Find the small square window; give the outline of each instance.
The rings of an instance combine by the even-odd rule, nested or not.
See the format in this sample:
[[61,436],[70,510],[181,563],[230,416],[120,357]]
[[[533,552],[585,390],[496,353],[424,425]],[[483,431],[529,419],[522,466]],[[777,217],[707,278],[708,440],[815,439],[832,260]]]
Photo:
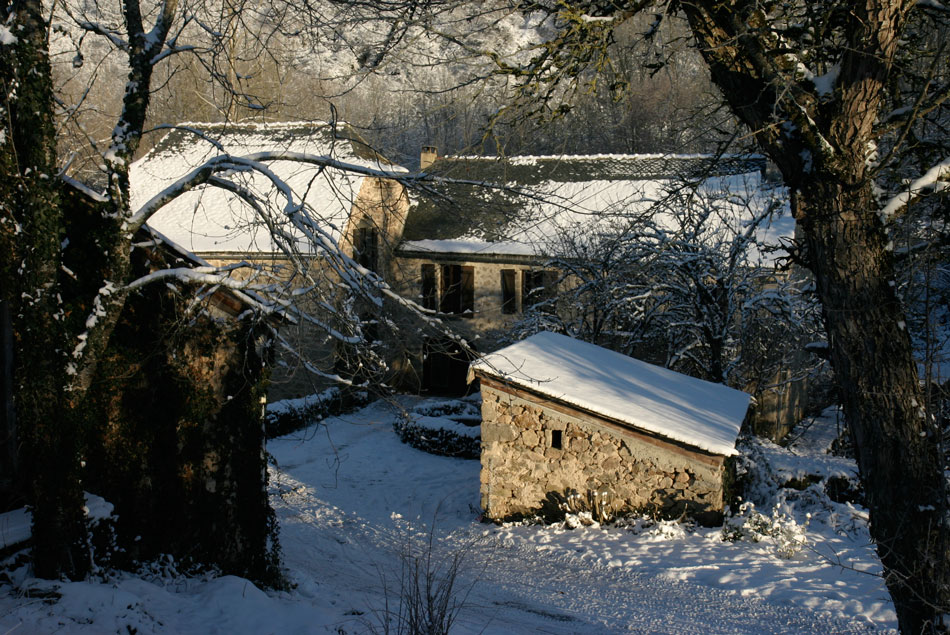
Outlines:
[[562,449],[562,430],[551,430],[551,447],[554,449]]

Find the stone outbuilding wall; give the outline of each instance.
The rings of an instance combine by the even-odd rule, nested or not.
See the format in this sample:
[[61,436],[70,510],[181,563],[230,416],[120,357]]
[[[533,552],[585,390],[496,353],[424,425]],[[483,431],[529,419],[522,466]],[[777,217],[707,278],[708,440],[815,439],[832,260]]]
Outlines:
[[[116,564],[127,567],[168,553],[181,563],[201,563],[266,584],[280,583],[276,520],[268,500],[263,413],[271,329],[277,322],[263,323],[240,297],[223,288],[198,300],[193,289],[182,285],[150,284],[130,294],[93,377],[95,389],[85,401],[83,486],[116,506]],[[132,268],[136,276],[187,264],[172,248],[157,246],[133,251]]]
[[721,521],[724,504],[725,457],[694,449],[514,387],[480,374],[482,401],[481,505],[489,518],[501,520],[536,514],[547,504],[568,492],[607,492],[607,505],[613,513],[634,512],[656,513],[665,517],[678,517],[684,513],[705,524],[717,524]]

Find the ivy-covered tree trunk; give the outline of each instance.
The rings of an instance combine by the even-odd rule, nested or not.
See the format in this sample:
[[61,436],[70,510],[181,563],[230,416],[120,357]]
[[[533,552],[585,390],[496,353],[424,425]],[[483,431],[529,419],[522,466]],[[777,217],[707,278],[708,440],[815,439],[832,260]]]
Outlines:
[[[33,520],[33,563],[36,576],[81,578],[90,568],[91,558],[83,509],[83,484],[111,499],[132,527],[118,539],[131,545],[140,534],[150,556],[169,552],[270,584],[279,583],[275,520],[267,500],[261,405],[264,375],[253,317],[242,320],[199,312],[184,324],[138,294],[129,310],[129,283],[160,268],[194,265],[177,261],[133,262],[132,240],[136,227],[129,222],[129,166],[141,137],[149,101],[152,66],[162,51],[178,2],[165,0],[152,28],[146,32],[137,0],[122,2],[129,36],[130,76],[120,118],[104,161],[110,183],[104,196],[64,184],[58,172],[46,17],[42,0],[0,0],[0,291],[14,337],[13,403],[20,443],[19,471],[28,488]],[[192,304],[187,288],[173,294],[161,283],[149,298],[170,296],[183,305]],[[153,347],[123,351],[123,342],[150,342]],[[136,524],[134,514],[140,509],[150,522]],[[128,388],[132,376],[143,393]],[[148,365],[158,355],[164,363]],[[132,398],[147,392],[151,399]],[[119,324],[125,329],[114,339]]]
[[[244,576],[267,585],[281,584],[275,517],[268,504],[262,404],[265,383],[264,350],[258,346],[266,329],[249,315],[247,319],[225,318],[208,302],[194,303],[187,288],[171,289],[164,285],[153,285],[131,294],[92,382],[87,405],[91,443],[86,453],[87,486],[116,506],[120,565],[149,560],[168,553],[180,563],[215,566],[225,573]],[[132,267],[140,272],[142,250],[137,250]],[[154,257],[162,249],[149,249]]]
[[29,475],[34,526],[34,565],[36,574],[45,577],[82,577],[89,565],[82,508],[83,496],[79,478],[79,431],[66,403],[67,367],[70,347],[59,283],[64,218],[58,194],[52,85],[43,8],[40,0],[22,0],[4,4],[1,17],[16,41],[0,44],[0,77],[3,87],[2,167],[0,197],[4,253],[2,275],[3,295],[10,305],[14,339],[14,403],[22,448],[20,469]]

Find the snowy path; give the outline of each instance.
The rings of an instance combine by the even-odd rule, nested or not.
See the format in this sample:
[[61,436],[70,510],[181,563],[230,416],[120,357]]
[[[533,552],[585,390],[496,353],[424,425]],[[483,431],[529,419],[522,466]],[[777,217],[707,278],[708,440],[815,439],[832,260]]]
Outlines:
[[[26,565],[8,571],[15,583],[0,579],[0,633],[235,635],[380,632],[380,611],[388,598],[391,608],[398,599],[402,557],[410,544],[416,555],[424,553],[431,538],[435,566],[442,566],[457,552],[465,556],[457,588],[469,592],[454,633],[666,633],[673,634],[894,632],[897,620],[878,574],[881,567],[868,543],[863,510],[822,500],[808,506],[819,514],[807,525],[808,547],[790,559],[778,559],[770,542],[724,542],[717,529],[688,531],[674,523],[642,523],[634,529],[588,527],[571,530],[555,527],[486,525],[477,523],[479,462],[435,457],[401,444],[392,430],[393,410],[378,402],[350,416],[328,421],[326,426],[268,444],[278,464],[272,471],[272,498],[280,524],[284,563],[297,588],[289,592],[262,592],[247,580],[233,576],[182,576],[172,563],[157,563],[143,573],[109,572],[105,577],[71,584],[30,579]],[[773,446],[766,464],[794,471],[804,468],[799,457]]]
[[[379,622],[370,609],[397,598],[400,557],[411,536],[424,541],[433,517],[435,553],[449,553],[475,539],[460,585],[464,590],[474,583],[459,623],[463,631],[493,633],[533,632],[562,633],[637,632],[660,633],[858,633],[893,627],[892,617],[878,580],[833,567],[817,558],[792,562],[780,560],[757,544],[723,542],[701,532],[675,538],[653,539],[621,530],[581,529],[572,532],[530,527],[501,528],[476,523],[479,462],[430,456],[399,443],[391,429],[392,413],[387,405],[378,403],[304,437],[274,440],[269,448],[279,464],[272,476],[285,560],[302,598],[338,620],[321,626],[357,633]],[[391,589],[384,594],[383,578]]]

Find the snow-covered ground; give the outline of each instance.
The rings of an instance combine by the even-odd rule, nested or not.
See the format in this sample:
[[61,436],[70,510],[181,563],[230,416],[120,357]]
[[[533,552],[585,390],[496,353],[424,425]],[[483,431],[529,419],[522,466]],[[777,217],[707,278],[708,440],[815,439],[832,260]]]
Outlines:
[[[604,633],[625,631],[655,633],[853,633],[895,630],[894,610],[879,576],[880,565],[868,540],[864,512],[856,506],[833,503],[813,489],[783,491],[777,496],[732,522],[735,541],[722,540],[723,531],[639,519],[624,527],[500,526],[478,523],[479,462],[430,455],[400,443],[391,426],[397,411],[384,401],[268,444],[276,462],[271,473],[273,501],[280,523],[285,567],[296,587],[293,591],[265,592],[239,577],[185,577],[175,573],[174,563],[157,563],[140,575],[111,574],[96,582],[60,584],[26,579],[26,568],[15,569],[0,585],[0,633],[344,633],[383,632],[386,609],[397,611],[405,565],[431,553],[428,569],[436,580],[454,561],[459,563],[454,598],[461,604],[455,633]],[[759,482],[813,473],[849,475],[855,467],[847,460],[812,453],[826,449],[831,437],[811,434],[788,450],[757,442],[752,455],[768,465],[755,479]],[[835,424],[832,416],[815,423],[812,433]]]

